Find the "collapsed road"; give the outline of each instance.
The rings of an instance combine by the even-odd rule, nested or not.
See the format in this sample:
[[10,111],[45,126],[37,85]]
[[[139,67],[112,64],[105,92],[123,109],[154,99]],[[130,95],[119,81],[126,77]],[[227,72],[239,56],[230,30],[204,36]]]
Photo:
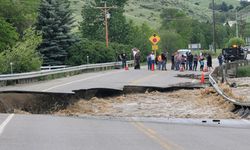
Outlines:
[[140,73],[136,70],[123,71],[122,69],[109,72],[93,73],[27,85],[20,85],[8,87],[2,87],[0,95],[0,108],[4,112],[16,114],[0,114],[0,149],[5,150],[24,149],[22,150],[43,149],[67,150],[70,149],[91,149],[95,150],[100,149],[114,150],[119,149],[143,150],[182,149],[202,149],[206,150],[211,149],[247,149],[249,136],[250,124],[249,120],[241,120],[239,115],[229,112],[235,106],[222,100],[221,97],[210,88],[202,89],[197,79],[180,78],[175,76],[181,72],[165,71],[167,72],[152,72],[144,70]]
[[[41,150],[45,149],[66,150],[91,149],[96,150],[100,149],[109,150],[114,150],[118,149],[125,150],[129,149],[134,150],[165,150],[172,149],[177,150],[185,149],[190,150],[197,149],[224,149],[229,146],[233,149],[246,149],[248,144],[250,125],[250,121],[240,119],[239,115],[229,112],[233,109],[234,105],[224,101],[212,88],[201,89],[197,87],[173,87],[169,88],[149,87],[126,86],[123,91],[114,89],[93,89],[76,91],[76,95],[73,94],[52,93],[39,93],[15,92],[15,94],[10,92],[4,92],[0,94],[4,98],[9,94],[16,98],[11,100],[15,105],[7,111],[12,111],[16,114],[0,114],[0,150],[31,150],[36,149]],[[77,100],[75,95],[82,98]],[[232,142],[240,138],[236,143]]]

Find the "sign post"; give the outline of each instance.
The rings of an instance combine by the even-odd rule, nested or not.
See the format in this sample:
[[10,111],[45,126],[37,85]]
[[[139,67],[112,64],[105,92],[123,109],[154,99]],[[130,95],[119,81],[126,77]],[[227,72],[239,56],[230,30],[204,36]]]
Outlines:
[[155,53],[155,58],[156,56],[156,51],[159,49],[157,43],[161,40],[159,36],[155,34],[153,34],[149,39],[149,40],[152,44],[152,49]]

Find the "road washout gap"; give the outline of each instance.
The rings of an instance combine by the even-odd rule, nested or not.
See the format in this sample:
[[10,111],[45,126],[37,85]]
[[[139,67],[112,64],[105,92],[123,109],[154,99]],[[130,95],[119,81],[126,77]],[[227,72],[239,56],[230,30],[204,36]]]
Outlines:
[[172,92],[159,92],[157,91],[133,94],[126,94],[115,97],[111,97],[101,98],[94,97],[87,101],[83,99],[71,104],[65,109],[55,112],[56,115],[91,116],[101,116],[124,117],[154,117],[177,118],[201,118],[224,119],[235,119],[240,117],[238,115],[231,112],[234,108],[234,105],[224,101],[224,99],[220,96],[211,88],[205,88],[207,89],[184,90],[180,90]]
[[77,90],[74,94],[34,92],[18,92],[14,91],[2,92],[0,94],[0,112],[5,113],[11,113],[50,114],[69,116],[103,116],[126,117],[155,117],[178,118],[202,118],[225,119],[230,119],[239,118],[239,116],[231,112],[234,108],[234,105],[227,102],[210,87],[204,88],[204,85],[197,85],[193,83],[186,83],[168,87],[155,87],[133,86],[125,86],[122,90],[101,88]]

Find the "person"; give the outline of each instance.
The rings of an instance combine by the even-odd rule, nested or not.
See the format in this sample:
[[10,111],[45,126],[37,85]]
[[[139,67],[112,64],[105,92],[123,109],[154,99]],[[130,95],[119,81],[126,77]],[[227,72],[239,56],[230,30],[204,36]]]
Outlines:
[[155,61],[155,56],[153,51],[151,54],[151,66],[152,68],[150,69],[156,68],[154,67]]
[[167,58],[167,54],[168,53],[164,52],[161,54],[162,60],[162,70],[168,70],[166,68]]
[[162,66],[162,62],[163,62],[161,54],[159,56],[158,54],[157,61],[157,66],[158,70],[161,70]]
[[181,55],[181,65],[185,71],[186,64],[185,66],[186,62],[186,57],[183,55]]
[[172,53],[171,58],[171,70],[174,70],[175,66],[175,53]]
[[140,69],[140,50],[137,50],[137,53],[135,55],[135,64],[134,69]]
[[208,54],[207,57],[207,66],[209,71],[210,71],[212,67],[213,70],[212,63],[212,58],[210,54]]
[[181,62],[182,55],[181,57],[181,55],[178,51],[175,56],[175,65],[176,71],[179,71]]
[[204,67],[204,58],[201,58],[200,61],[200,71],[203,71]]
[[133,48],[132,50],[133,58],[135,58],[135,54],[139,51],[138,50],[137,48]]
[[190,53],[188,52],[187,51],[185,56],[184,54],[185,60],[185,67],[184,67],[187,71],[189,68],[189,61]]
[[220,55],[218,57],[219,65],[222,66],[223,62],[223,57],[221,52]]
[[121,56],[122,64],[122,68],[125,68],[127,66],[126,63],[126,54],[124,52]]
[[193,54],[190,52],[188,56],[189,71],[190,70],[191,72],[193,65]]
[[[201,69],[201,61],[203,61],[203,63],[204,63],[204,55],[201,53],[198,59],[199,59],[200,67]],[[203,68],[204,66],[205,65],[203,64]]]
[[195,54],[193,60],[193,64],[194,62],[193,66],[193,70],[196,71],[197,70],[198,60],[198,56],[199,55]]
[[151,65],[152,67],[151,60],[151,53],[149,53],[149,55],[147,57],[148,70],[151,70]]

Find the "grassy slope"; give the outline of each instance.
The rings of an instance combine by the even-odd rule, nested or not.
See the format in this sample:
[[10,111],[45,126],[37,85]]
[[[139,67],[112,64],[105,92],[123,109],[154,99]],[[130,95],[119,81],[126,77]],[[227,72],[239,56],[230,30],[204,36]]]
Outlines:
[[[211,20],[212,11],[208,9],[208,8],[210,1],[208,0],[156,0],[129,0],[128,4],[125,9],[126,9],[126,13],[125,14],[128,18],[133,20],[137,23],[140,24],[143,22],[145,22],[152,26],[156,28],[159,27],[160,22],[160,18],[159,16],[161,12],[162,9],[167,8],[177,8],[182,10],[190,16],[195,19],[202,20],[202,21]],[[236,0],[224,0],[225,2],[234,6],[240,5],[238,4],[240,3]],[[223,0],[216,0],[217,3],[221,3]],[[199,5],[194,4],[199,2]]]
[[[208,9],[209,4],[212,0],[128,0],[128,3],[125,8],[125,16],[129,19],[133,20],[136,24],[141,24],[144,22],[148,24],[153,28],[157,29],[160,25],[160,14],[163,8],[177,8],[182,10],[188,14],[193,18],[205,21],[207,20],[211,20],[211,10]],[[75,13],[76,20],[81,21],[81,12],[83,4],[87,1],[92,1],[90,0],[70,0],[72,3],[72,8],[74,11],[74,15]],[[229,4],[232,4],[235,8],[235,6],[240,5],[239,4],[238,0],[215,0],[216,3],[220,3],[224,1]],[[199,2],[199,5],[194,4]]]
[[243,19],[247,20],[247,22],[250,22],[250,6],[246,7],[244,10],[240,11],[240,14],[243,14],[241,15],[239,16],[242,16]]

